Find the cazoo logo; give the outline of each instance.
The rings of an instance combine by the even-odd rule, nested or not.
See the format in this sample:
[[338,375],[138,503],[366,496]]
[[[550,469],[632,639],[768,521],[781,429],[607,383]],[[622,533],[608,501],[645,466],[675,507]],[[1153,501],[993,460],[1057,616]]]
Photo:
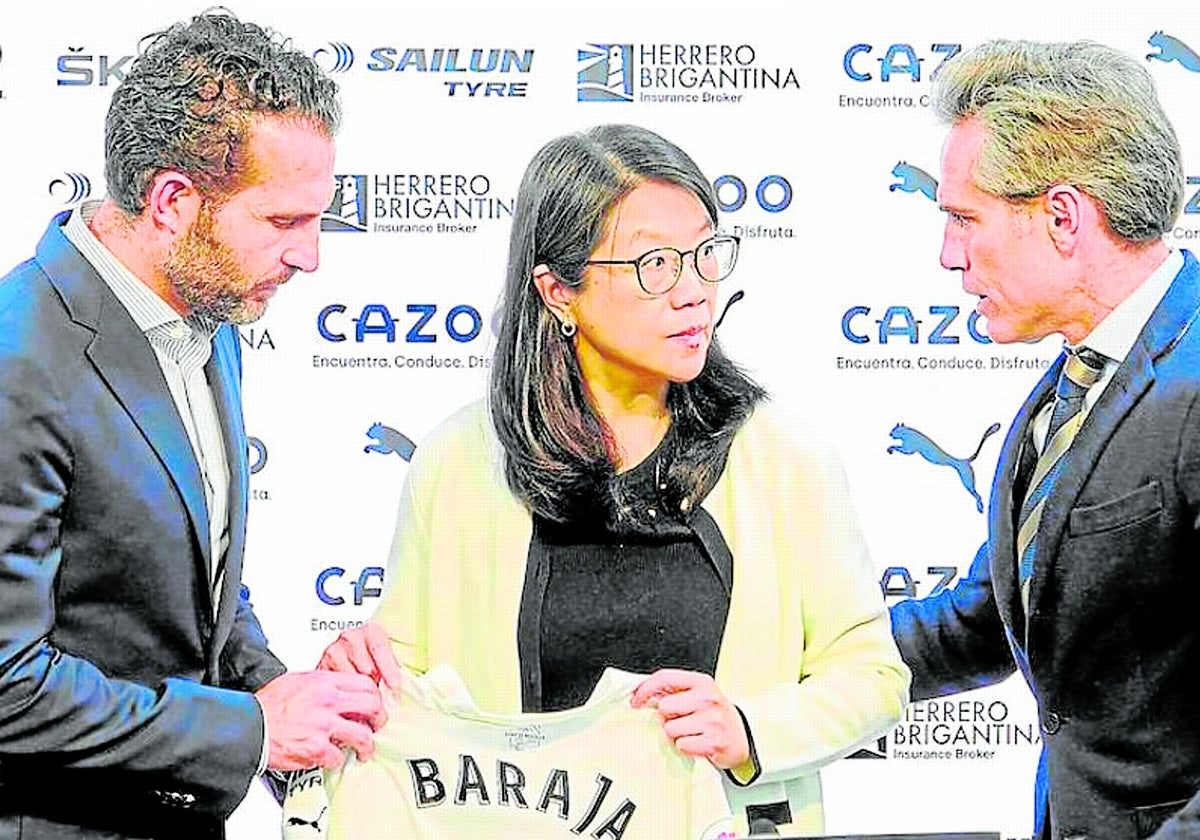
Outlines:
[[[877,63],[880,82],[892,82],[894,77],[908,77],[911,82],[919,82],[922,78],[922,66],[929,56],[919,54],[911,45],[903,43],[892,44],[878,54],[872,44],[860,43],[849,47],[843,57],[843,69],[848,77],[857,82],[870,82],[876,77],[868,68]],[[940,56],[928,74],[928,78],[932,78],[947,60],[958,54],[963,47],[957,43],[935,43],[930,45],[929,52],[934,56]]]
[[894,566],[886,568],[880,577],[880,587],[885,598],[910,598],[935,596],[949,587],[957,577],[958,571],[957,566],[941,566],[929,565],[924,572],[929,575],[929,579],[917,577],[905,566]]
[[[855,344],[868,344],[874,340],[881,344],[887,344],[894,338],[915,345],[923,342],[930,345],[958,345],[962,339],[955,326],[962,307],[955,305],[930,305],[927,310],[934,320],[930,321],[917,317],[912,308],[902,305],[893,305],[886,308],[880,317],[871,318],[873,310],[868,306],[852,306],[842,314],[841,328],[844,339]],[[979,329],[979,313],[972,309],[966,319],[966,336],[975,343],[983,345],[991,344],[992,340]],[[869,327],[870,322],[875,325],[875,330]]]
[[[1184,211],[1185,214],[1200,214],[1200,189],[1196,189],[1191,195],[1185,206]],[[1186,179],[1188,185],[1200,187],[1200,176],[1188,176]]]
[[382,336],[387,343],[394,343],[402,331],[404,343],[415,344],[436,343],[442,336],[458,343],[466,343],[475,340],[482,331],[484,322],[480,312],[473,306],[461,304],[450,307],[440,319],[438,304],[407,304],[404,311],[410,317],[406,319],[407,327],[401,326],[401,319],[393,316],[391,310],[384,304],[365,304],[356,317],[347,317],[348,307],[336,302],[321,309],[316,318],[317,331],[324,340],[335,343],[347,341],[349,337],[343,328],[352,332],[354,343],[362,343],[368,340],[368,336]]
[[741,177],[730,175],[722,175],[714,180],[713,185],[721,212],[736,212],[744,207],[751,195],[759,208],[769,213],[778,213],[787,209],[793,200],[793,189],[788,179],[781,175],[771,174],[760,179],[752,191]]
[[[344,579],[348,571],[344,567],[327,567],[319,573],[315,581],[315,592],[322,603],[332,606],[341,606],[347,602],[343,594],[346,590],[347,584]],[[354,605],[361,606],[367,598],[376,598],[381,597],[385,571],[382,567],[370,566],[362,569],[357,575],[350,578],[348,588]]]

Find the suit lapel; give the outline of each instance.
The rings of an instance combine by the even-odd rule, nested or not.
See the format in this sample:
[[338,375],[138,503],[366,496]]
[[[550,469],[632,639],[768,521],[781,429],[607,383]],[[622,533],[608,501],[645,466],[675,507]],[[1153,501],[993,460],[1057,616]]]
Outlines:
[[1065,457],[1069,459],[1058,477],[1045,506],[1038,533],[1034,575],[1031,582],[1030,603],[1032,611],[1053,573],[1052,559],[1056,556],[1073,509],[1083,488],[1112,437],[1130,412],[1155,381],[1155,361],[1180,339],[1197,316],[1200,293],[1200,269],[1191,253],[1184,251],[1184,265],[1098,401],[1093,407]]
[[213,339],[213,353],[206,370],[220,419],[229,472],[228,505],[228,526],[229,542],[224,558],[219,558],[217,571],[222,573],[212,651],[218,651],[222,648],[231,628],[235,610],[239,600],[238,593],[243,555],[248,492],[248,460],[240,393],[240,358],[238,350],[236,329],[227,325],[219,329]]
[[139,328],[99,275],[62,234],[60,227],[67,217],[64,213],[53,221],[37,247],[37,259],[64,302],[74,321],[95,334],[86,352],[91,364],[161,461],[187,510],[198,560],[197,574],[205,574],[209,560],[208,517],[201,476],[191,445],[152,348]]

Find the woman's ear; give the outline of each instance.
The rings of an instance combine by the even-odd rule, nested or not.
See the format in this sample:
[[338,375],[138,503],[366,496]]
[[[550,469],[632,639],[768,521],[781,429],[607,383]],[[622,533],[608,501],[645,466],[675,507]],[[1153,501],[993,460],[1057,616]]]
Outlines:
[[540,263],[532,269],[532,280],[543,302],[560,324],[575,323],[570,310],[570,305],[577,291],[572,287],[562,282],[546,264]]

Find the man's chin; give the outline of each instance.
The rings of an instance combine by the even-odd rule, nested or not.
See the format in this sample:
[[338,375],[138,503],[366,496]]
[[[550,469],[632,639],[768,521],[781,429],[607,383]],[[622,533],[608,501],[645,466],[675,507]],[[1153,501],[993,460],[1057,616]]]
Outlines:
[[207,307],[203,305],[195,305],[192,310],[195,314],[202,315],[218,322],[234,325],[245,325],[260,320],[266,312],[268,301],[244,298],[238,301],[215,307]]
[[243,325],[255,322],[262,318],[266,312],[269,301],[244,299],[231,311],[225,321],[234,325]]

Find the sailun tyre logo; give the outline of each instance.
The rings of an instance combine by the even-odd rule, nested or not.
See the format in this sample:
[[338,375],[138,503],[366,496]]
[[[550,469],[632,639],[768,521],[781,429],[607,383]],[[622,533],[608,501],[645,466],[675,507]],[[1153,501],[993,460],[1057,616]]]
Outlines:
[[72,205],[87,198],[91,192],[91,185],[90,180],[87,176],[80,173],[65,172],[50,182],[48,189],[49,194],[53,197],[62,197],[63,205]]
[[268,461],[268,451],[266,446],[261,439],[253,436],[247,436],[248,456],[248,468],[251,475],[256,474],[260,472],[265,468]]
[[353,49],[347,44],[343,42],[329,42],[326,46],[316,49],[311,56],[329,73],[345,73],[353,66],[355,58]]

